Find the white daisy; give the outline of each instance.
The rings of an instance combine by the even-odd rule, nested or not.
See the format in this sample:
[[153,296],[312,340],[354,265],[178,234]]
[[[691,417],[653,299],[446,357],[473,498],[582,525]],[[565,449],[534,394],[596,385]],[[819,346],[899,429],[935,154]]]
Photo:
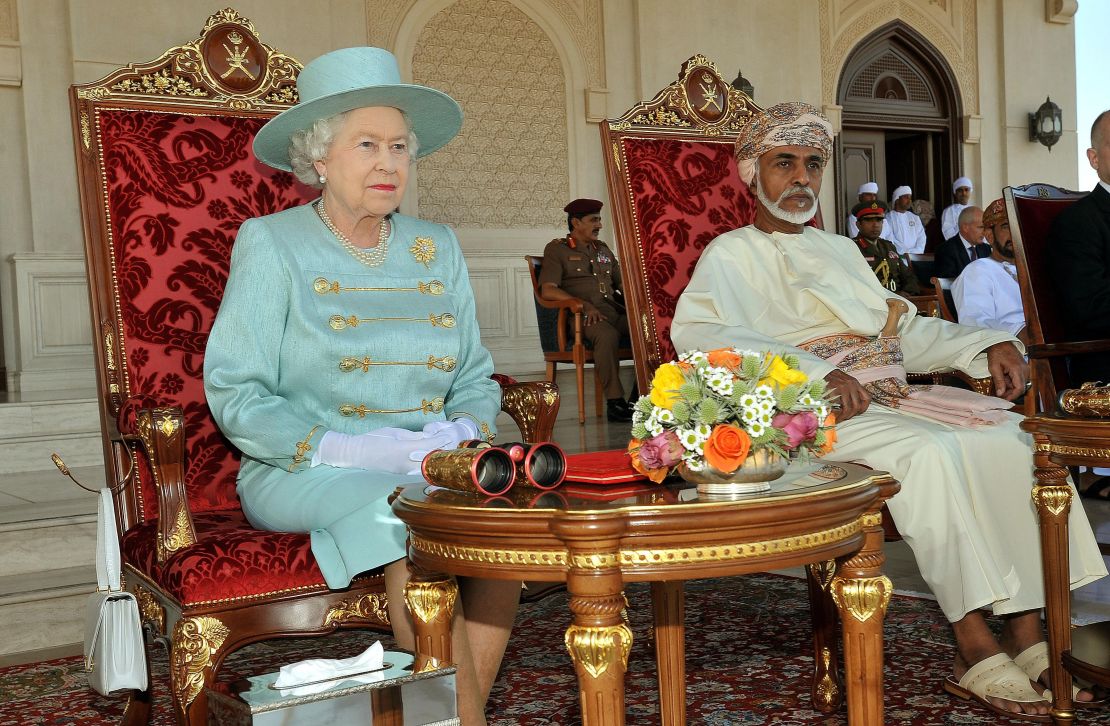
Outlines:
[[698,434],[697,429],[677,429],[676,432],[684,448],[690,451],[698,451],[700,454],[701,446],[704,440]]

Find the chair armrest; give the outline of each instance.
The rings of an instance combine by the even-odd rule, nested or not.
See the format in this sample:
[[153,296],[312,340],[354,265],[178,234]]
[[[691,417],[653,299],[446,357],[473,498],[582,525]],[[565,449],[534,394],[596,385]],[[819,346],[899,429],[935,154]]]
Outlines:
[[1026,352],[1029,358],[1033,359],[1058,357],[1062,356],[1095,352],[1110,351],[1110,339],[1100,339],[1096,340],[1030,345],[1026,347]]
[[157,553],[158,563],[164,562],[170,554],[196,543],[196,533],[188,506],[184,481],[184,444],[185,438],[183,413],[180,407],[139,408],[135,416],[135,427],[146,451],[153,472],[159,507]]
[[516,423],[525,442],[550,441],[553,434],[553,429],[560,404],[557,384],[546,382],[502,382],[502,408]]
[[535,298],[538,304],[542,307],[552,309],[565,309],[574,314],[580,313],[584,306],[584,301],[578,298],[574,298],[558,300],[548,300],[544,298],[537,292]]

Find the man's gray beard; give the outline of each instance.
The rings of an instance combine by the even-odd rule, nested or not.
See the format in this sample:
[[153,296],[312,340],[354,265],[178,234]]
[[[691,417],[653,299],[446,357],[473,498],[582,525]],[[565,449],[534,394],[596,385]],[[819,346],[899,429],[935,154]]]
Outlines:
[[[795,191],[794,187],[786,189],[777,201],[770,200],[765,193],[761,184],[760,176],[757,172],[755,176],[756,195],[758,199],[772,216],[790,224],[803,225],[810,221],[816,214],[817,206],[815,197],[810,209],[802,211],[790,211],[783,209],[780,205],[784,197]],[[807,189],[812,195],[812,190]]]

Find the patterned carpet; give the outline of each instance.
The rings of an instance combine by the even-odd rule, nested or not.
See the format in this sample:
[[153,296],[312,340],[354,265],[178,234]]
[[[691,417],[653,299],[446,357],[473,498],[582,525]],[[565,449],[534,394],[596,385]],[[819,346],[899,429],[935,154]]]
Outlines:
[[[847,724],[844,712],[826,717],[809,708],[809,617],[804,582],[771,574],[739,578],[699,581],[687,585],[687,681],[688,721],[693,726]],[[887,614],[886,723],[931,726],[966,724],[1019,724],[945,695],[940,681],[947,672],[954,652],[949,630],[933,601],[895,595]],[[565,592],[522,607],[500,680],[494,687],[489,706],[491,726],[538,726],[572,724],[580,722],[573,668],[562,644],[563,631],[569,619]],[[88,689],[77,657],[0,670],[0,726],[80,724],[94,726],[118,723],[125,699],[100,697]],[[374,639],[371,633],[348,632],[322,639],[302,639],[253,645],[230,657],[224,671],[226,679],[275,670],[278,665],[307,657],[346,657],[362,650]],[[628,589],[634,644],[627,678],[628,726],[658,724],[653,655],[646,646],[650,616],[650,598],[647,586],[636,585]],[[156,697],[153,725],[172,725],[165,656],[159,653],[154,662]],[[1110,711],[1080,711],[1081,724],[1110,724]]]

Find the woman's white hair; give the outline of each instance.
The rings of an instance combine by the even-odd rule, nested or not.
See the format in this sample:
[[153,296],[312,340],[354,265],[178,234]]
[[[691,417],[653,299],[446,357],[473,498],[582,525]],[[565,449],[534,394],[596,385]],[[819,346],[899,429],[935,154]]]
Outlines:
[[[325,159],[330,147],[350,112],[345,112],[317,120],[308,128],[291,134],[289,152],[290,162],[293,173],[299,181],[308,186],[319,189],[324,186],[314,165],[315,162]],[[408,143],[410,163],[414,162],[418,151],[418,141],[407,114],[401,111],[408,131]]]

